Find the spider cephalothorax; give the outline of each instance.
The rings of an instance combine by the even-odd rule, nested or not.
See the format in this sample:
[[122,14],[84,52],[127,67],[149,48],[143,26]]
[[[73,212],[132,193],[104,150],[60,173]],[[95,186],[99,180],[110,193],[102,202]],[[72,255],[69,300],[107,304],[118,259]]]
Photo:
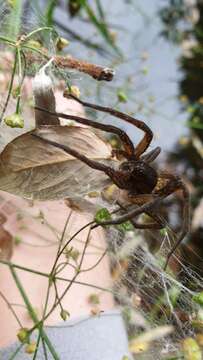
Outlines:
[[[81,154],[77,151],[62,144],[57,143],[48,139],[45,139],[34,133],[33,135],[48,143],[61,149],[87,164],[87,165],[96,170],[104,172],[113,182],[118,188],[127,190],[130,199],[133,204],[138,205],[133,209],[129,210],[122,206],[122,211],[125,210],[125,213],[117,218],[101,222],[102,225],[119,224],[130,219],[133,223],[134,227],[141,229],[160,229],[165,227],[165,222],[162,221],[159,216],[158,208],[164,199],[177,191],[182,192],[183,214],[182,228],[175,243],[167,256],[166,267],[170,257],[187,233],[189,228],[189,194],[187,189],[181,178],[175,175],[163,172],[158,172],[149,164],[159,156],[161,149],[158,147],[145,154],[153,138],[153,134],[151,130],[144,122],[109,107],[105,107],[85,102],[71,95],[65,97],[70,97],[74,99],[84,106],[98,110],[119,118],[135,126],[144,132],[144,136],[135,148],[128,135],[122,130],[116,126],[99,123],[88,119],[77,116],[58,113],[52,113],[44,109],[37,108],[35,109],[47,112],[51,115],[74,120],[78,122],[107,132],[116,134],[120,139],[123,146],[123,150],[116,150],[114,153],[127,160],[122,162],[118,169],[113,168],[100,162],[92,160]],[[135,218],[144,213],[151,217],[153,221],[149,223],[142,224],[137,222]],[[163,182],[163,186],[157,186],[158,182]]]
[[123,183],[123,187],[122,188],[127,190],[129,191],[129,195],[131,196],[139,194],[148,194],[152,192],[155,187],[157,183],[158,177],[157,173],[149,164],[144,161],[140,160],[133,160],[129,161],[126,161],[120,164],[119,170],[123,173],[123,178],[124,176],[125,180]]

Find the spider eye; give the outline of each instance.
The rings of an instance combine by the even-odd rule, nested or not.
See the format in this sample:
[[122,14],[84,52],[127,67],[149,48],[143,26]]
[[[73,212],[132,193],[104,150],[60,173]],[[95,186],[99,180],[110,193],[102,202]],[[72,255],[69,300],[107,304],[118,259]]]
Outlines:
[[119,166],[119,170],[124,171],[132,171],[132,169],[129,162],[124,162]]

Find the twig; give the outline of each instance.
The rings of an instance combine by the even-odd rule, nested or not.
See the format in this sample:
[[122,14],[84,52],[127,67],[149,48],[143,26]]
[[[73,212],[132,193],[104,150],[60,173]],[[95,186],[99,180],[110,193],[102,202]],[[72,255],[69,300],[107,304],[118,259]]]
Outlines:
[[76,69],[81,72],[85,73],[91,76],[95,79],[99,81],[103,80],[107,81],[111,81],[113,79],[114,73],[115,73],[113,69],[106,67],[105,68],[101,66],[97,65],[81,60],[79,60],[68,55],[69,56],[62,57],[64,56],[55,56],[54,59],[54,63],[61,68],[65,68]]
[[[61,56],[57,55],[52,57],[50,56],[46,53],[44,53],[44,58],[45,56],[46,61],[52,58],[53,58],[53,64],[58,67],[64,69],[74,69],[80,72],[87,74],[92,77],[96,80],[101,81],[101,80],[106,81],[111,81],[113,78],[115,73],[113,69],[90,63],[89,62],[77,59],[69,55],[65,56]],[[33,53],[29,52],[26,56],[28,63],[38,62],[42,63],[42,56],[38,55],[34,55]]]

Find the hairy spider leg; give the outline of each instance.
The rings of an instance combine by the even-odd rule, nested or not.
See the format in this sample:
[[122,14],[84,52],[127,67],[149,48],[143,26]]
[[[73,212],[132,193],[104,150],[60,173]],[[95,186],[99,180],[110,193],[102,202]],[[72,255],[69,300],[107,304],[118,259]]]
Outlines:
[[118,127],[111,125],[99,123],[95,121],[85,118],[69,114],[67,114],[55,112],[54,113],[46,109],[38,107],[35,107],[36,110],[39,110],[47,113],[55,117],[60,117],[66,119],[70,119],[82,124],[107,132],[116,134],[120,139],[124,147],[125,151],[122,152],[122,155],[126,157],[127,159],[134,154],[134,146],[132,142],[126,133]]
[[113,116],[121,119],[135,126],[141,130],[144,131],[145,134],[143,138],[135,148],[134,153],[134,155],[130,158],[138,159],[146,150],[149,146],[151,142],[153,137],[153,133],[149,127],[142,121],[134,118],[128,115],[117,110],[113,109],[109,107],[105,107],[90,103],[83,101],[72,95],[68,95],[64,94],[67,98],[72,98],[77,101],[81,104],[86,107],[92,108],[96,110],[108,113]]
[[[132,219],[130,221],[135,228],[138,229],[161,229],[165,227],[165,223],[157,216],[150,211],[147,211],[146,214],[156,221],[145,223],[139,223]],[[122,204],[118,201],[116,203],[118,204],[120,208],[126,212],[128,211],[128,208]]]
[[[164,271],[167,267],[170,259],[173,254],[182,241],[189,231],[190,229],[190,199],[189,192],[187,188],[180,178],[180,177],[167,173],[163,172],[159,173],[159,177],[169,179],[169,181],[174,181],[174,188],[172,192],[171,193],[181,190],[182,191],[183,201],[182,199],[183,204],[183,208],[182,215],[183,219],[180,233],[177,237],[175,242],[167,256],[166,262],[164,266]],[[161,189],[158,191],[161,192]]]
[[63,150],[74,157],[80,160],[86,164],[90,167],[96,170],[102,171],[102,172],[106,173],[119,188],[125,188],[125,185],[127,178],[128,175],[124,176],[123,172],[118,170],[115,170],[109,166],[106,165],[97,161],[87,158],[86,156],[81,154],[77,151],[65,145],[57,143],[57,142],[44,138],[37,134],[33,132],[31,135],[37,138],[54,146]]
[[141,157],[141,160],[145,161],[146,163],[150,163],[156,159],[160,153],[161,152],[161,148],[160,147],[156,147],[156,148],[152,150],[146,154]]

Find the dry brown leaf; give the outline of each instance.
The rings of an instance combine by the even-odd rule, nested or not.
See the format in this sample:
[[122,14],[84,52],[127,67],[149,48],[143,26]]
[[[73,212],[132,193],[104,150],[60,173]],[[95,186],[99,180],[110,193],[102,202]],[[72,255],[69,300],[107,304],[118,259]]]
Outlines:
[[25,198],[43,200],[54,200],[68,198],[83,197],[91,191],[100,190],[109,183],[108,177],[104,174],[91,168],[62,150],[44,142],[37,138],[32,136],[32,133],[36,133],[42,137],[52,140],[78,150],[82,154],[90,158],[105,161],[112,162],[111,157],[111,147],[102,139],[89,128],[70,126],[45,126],[30,132],[22,135],[16,138],[6,146],[0,155],[0,189]]
[[8,260],[11,258],[13,250],[13,238],[11,234],[1,226],[0,227],[0,260]]

